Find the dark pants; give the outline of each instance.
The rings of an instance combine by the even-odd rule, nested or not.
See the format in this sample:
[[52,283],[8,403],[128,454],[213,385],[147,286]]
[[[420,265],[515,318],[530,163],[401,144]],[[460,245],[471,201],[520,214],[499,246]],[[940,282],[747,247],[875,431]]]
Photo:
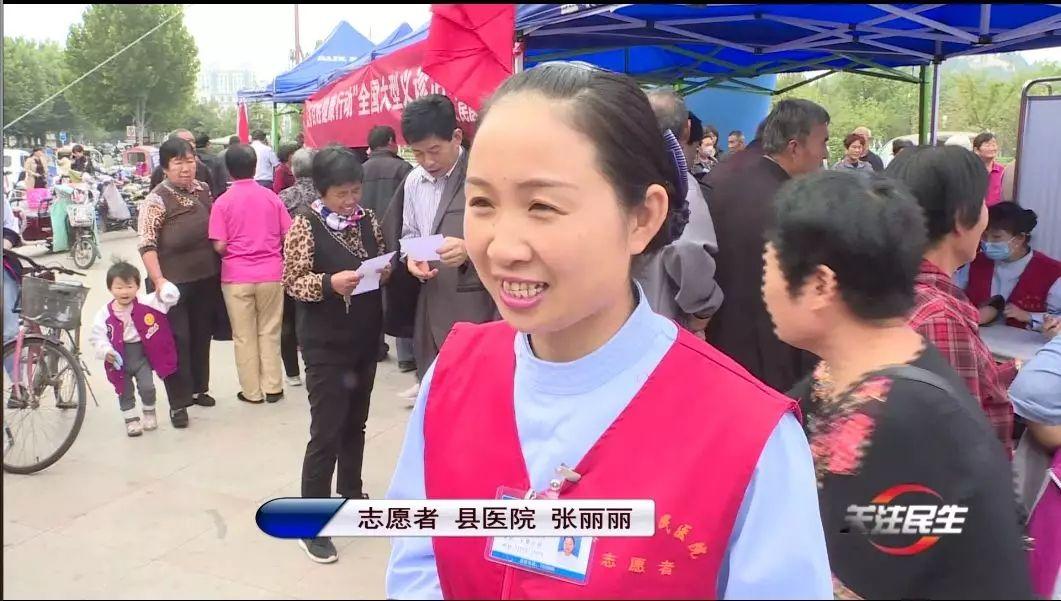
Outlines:
[[273,184],[273,180],[254,180],[261,186],[269,189],[272,190]]
[[286,377],[296,377],[300,375],[300,371],[298,355],[298,342],[296,328],[296,307],[294,299],[285,293],[284,297],[283,318],[281,332],[281,356],[283,361]]
[[369,353],[359,364],[345,365],[306,365],[306,377],[311,415],[310,440],[307,445],[302,472],[302,496],[310,498],[330,498],[332,476],[337,462],[338,468],[336,492],[340,497],[359,498],[362,492],[362,470],[365,442],[365,430],[376,369],[375,353]]
[[213,277],[177,285],[181,295],[178,303],[169,310],[168,317],[173,332],[178,354],[178,370],[164,380],[170,407],[174,410],[191,406],[193,393],[206,393],[209,388],[210,344],[214,329],[218,299],[220,295],[220,276]]

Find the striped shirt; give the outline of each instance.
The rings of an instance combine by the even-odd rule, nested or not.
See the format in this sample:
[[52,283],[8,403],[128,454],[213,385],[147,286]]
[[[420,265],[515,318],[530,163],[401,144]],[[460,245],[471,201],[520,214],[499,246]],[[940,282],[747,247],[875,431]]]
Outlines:
[[438,178],[434,178],[421,166],[417,166],[406,179],[404,185],[404,197],[402,239],[408,239],[433,235],[432,226],[446,185],[455,168],[462,158],[465,151],[462,146],[459,150],[458,159],[446,174]]

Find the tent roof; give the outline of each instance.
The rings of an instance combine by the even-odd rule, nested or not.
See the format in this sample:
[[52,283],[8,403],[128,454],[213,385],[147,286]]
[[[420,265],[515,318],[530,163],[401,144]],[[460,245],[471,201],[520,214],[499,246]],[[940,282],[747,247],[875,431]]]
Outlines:
[[[679,80],[698,87],[726,80],[800,71],[862,71],[906,81],[917,81],[894,67],[923,65],[960,56],[1061,46],[1061,4],[840,4],[820,5],[778,4],[522,4],[517,7],[516,34],[526,42],[525,68],[550,60],[581,60],[649,82],[673,83]],[[416,31],[399,36],[397,31],[380,44],[340,69],[331,69],[319,77],[315,91],[376,59],[427,38],[429,23]],[[270,90],[250,90],[239,93],[245,99],[269,99]],[[755,89],[754,84],[735,80],[742,85]]]
[[[354,61],[368,53],[374,45],[346,21],[341,21],[315,50],[300,63],[284,73],[277,76],[272,83],[262,88],[242,90],[238,93],[239,99],[250,100],[301,101],[316,91],[318,78],[334,71],[339,67]],[[300,97],[301,92],[309,91]]]
[[275,93],[282,94],[305,85],[315,83],[318,77],[334,70],[339,66],[356,60],[371,50],[374,45],[347,22],[342,20],[321,45],[300,63],[287,72],[277,76],[272,87]]
[[[516,29],[526,42],[525,67],[549,60],[582,60],[613,70],[625,72],[643,80],[665,82],[714,80],[810,70],[874,70],[887,73],[895,67],[921,65],[958,56],[1061,46],[1061,5],[1037,4],[844,4],[816,5],[782,4],[583,4],[551,5],[520,5]],[[892,71],[897,78],[910,76]]]
[[[427,27],[423,27],[415,33],[407,23],[402,23],[399,27],[371,50],[356,60],[340,68],[325,74],[318,78],[316,87],[313,92],[344,76],[348,73],[361,67],[378,58],[421,39],[426,39]],[[311,96],[312,92],[305,97]]]

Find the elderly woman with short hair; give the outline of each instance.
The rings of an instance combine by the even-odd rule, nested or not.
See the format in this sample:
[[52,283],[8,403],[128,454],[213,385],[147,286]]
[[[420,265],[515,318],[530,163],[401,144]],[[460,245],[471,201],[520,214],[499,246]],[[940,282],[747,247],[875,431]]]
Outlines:
[[168,313],[178,352],[178,370],[164,380],[170,407],[170,418],[175,428],[183,428],[188,426],[187,406],[214,406],[216,401],[208,394],[210,367],[210,344],[221,297],[220,278],[220,260],[208,236],[208,227],[213,201],[208,185],[196,179],[197,160],[192,144],[178,137],[171,137],[159,147],[159,157],[163,178],[143,201],[139,218],[139,251],[150,280],[148,290],[161,289],[167,281],[174,283],[180,292],[180,300]]
[[[290,158],[290,166],[295,178],[295,183],[278,194],[293,219],[300,207],[312,205],[320,196],[313,183],[312,172],[313,159],[316,153],[314,149],[304,147],[295,151]],[[281,352],[285,373],[285,381],[290,386],[298,386],[302,384],[298,359],[298,341],[295,316],[296,307],[294,299],[285,292],[284,299],[283,319],[281,331]]]
[[[332,497],[332,477],[338,463],[337,492],[345,498],[363,498],[362,468],[369,403],[376,373],[376,359],[383,318],[382,294],[377,290],[353,294],[363,275],[358,271],[363,262],[386,253],[381,227],[373,210],[360,207],[363,177],[360,160],[348,149],[332,145],[316,154],[312,163],[312,179],[320,197],[315,202],[298,208],[285,241],[284,284],[288,294],[296,300],[298,337],[302,340],[311,417],[310,432],[302,470],[302,497],[325,498]],[[301,540],[303,548],[314,561],[326,564],[336,560],[336,550],[327,537]],[[389,267],[380,271],[383,283],[389,276]]]
[[302,206],[308,206],[321,197],[314,185],[312,177],[312,164],[316,151],[312,149],[303,147],[294,152],[290,159],[291,169],[295,178],[295,184],[283,190],[279,195],[293,218],[298,208]]
[[873,173],[873,168],[870,163],[861,159],[862,154],[866,151],[867,143],[866,138],[859,134],[855,133],[851,133],[846,136],[843,141],[845,152],[845,156],[833,166],[833,171],[840,171],[857,174],[861,176],[868,177]]

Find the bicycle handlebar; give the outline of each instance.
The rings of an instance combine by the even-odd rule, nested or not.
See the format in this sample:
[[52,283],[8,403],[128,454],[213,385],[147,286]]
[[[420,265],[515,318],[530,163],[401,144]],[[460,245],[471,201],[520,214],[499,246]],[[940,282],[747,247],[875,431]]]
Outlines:
[[3,253],[14,258],[19,261],[29,265],[32,273],[51,272],[61,273],[65,275],[84,276],[86,275],[83,273],[68,269],[59,265],[47,266],[41,264],[28,257],[9,249],[4,249]]

